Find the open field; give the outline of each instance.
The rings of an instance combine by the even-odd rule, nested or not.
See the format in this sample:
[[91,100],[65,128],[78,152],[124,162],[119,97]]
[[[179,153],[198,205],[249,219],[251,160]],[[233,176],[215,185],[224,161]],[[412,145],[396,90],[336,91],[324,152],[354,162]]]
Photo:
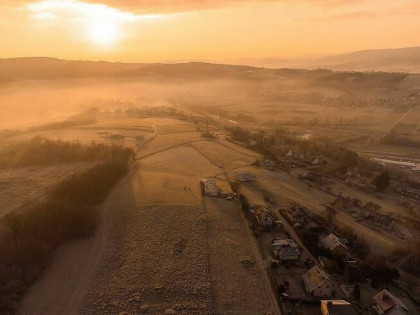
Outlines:
[[[171,309],[187,314],[196,313],[226,314],[240,310],[240,314],[253,314],[275,310],[269,297],[269,289],[262,278],[263,272],[249,239],[245,234],[240,210],[233,201],[202,199],[199,179],[222,173],[219,163],[228,168],[246,165],[256,159],[209,141],[204,141],[198,132],[177,132],[179,125],[163,127],[174,134],[159,135],[159,117],[156,121],[157,137],[140,150],[140,157],[133,165],[130,174],[113,192],[100,209],[102,223],[92,238],[64,246],[57,252],[53,263],[41,280],[35,284],[22,305],[20,314],[63,314],[118,313],[124,311],[131,313],[162,313]],[[205,143],[197,149],[194,144]],[[66,283],[60,291],[61,283]],[[226,287],[231,293],[226,295]]]
[[268,298],[268,294],[264,294],[267,290],[262,281],[264,276],[257,263],[255,254],[251,249],[245,230],[241,218],[243,214],[236,204],[232,201],[226,201],[222,199],[214,199],[206,197],[204,203],[206,211],[207,231],[207,243],[209,254],[210,277],[214,296],[215,314],[257,314],[266,311],[274,311]]
[[222,168],[226,170],[232,169],[246,165],[255,162],[255,158],[248,156],[216,143],[209,141],[203,142],[196,142],[191,145],[199,152],[205,156],[215,164]]
[[204,140],[199,132],[193,132],[189,133],[178,133],[172,134],[158,135],[148,142],[142,147],[138,153],[138,157],[140,158],[163,151],[179,146],[190,143]]
[[95,276],[81,310],[82,313],[116,313],[120,311],[154,313],[162,313],[167,309],[174,309],[186,312],[209,312],[212,305],[206,247],[202,247],[206,234],[205,221],[203,220],[204,210],[201,206],[162,206],[158,205],[142,206],[131,205],[124,209],[120,208],[118,224],[128,232],[120,237],[116,237],[111,247],[106,248],[106,257],[99,269],[99,273]]

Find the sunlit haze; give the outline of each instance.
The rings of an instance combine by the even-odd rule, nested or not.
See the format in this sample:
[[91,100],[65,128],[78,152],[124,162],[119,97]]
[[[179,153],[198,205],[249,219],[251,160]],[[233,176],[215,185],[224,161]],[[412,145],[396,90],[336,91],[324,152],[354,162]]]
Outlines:
[[420,0],[0,0],[0,314],[57,315],[90,314],[223,315],[329,315],[420,314]]
[[386,0],[331,1],[327,0],[233,1],[190,1],[186,0],[172,1],[128,1],[108,0],[98,1],[60,0],[0,0],[0,31],[2,38],[0,45],[1,57],[36,56],[48,56],[71,59],[109,60],[118,61],[201,60],[227,60],[254,57],[287,57],[325,55],[365,49],[415,46],[419,44],[418,33],[420,26],[420,3],[415,0],[390,1]]

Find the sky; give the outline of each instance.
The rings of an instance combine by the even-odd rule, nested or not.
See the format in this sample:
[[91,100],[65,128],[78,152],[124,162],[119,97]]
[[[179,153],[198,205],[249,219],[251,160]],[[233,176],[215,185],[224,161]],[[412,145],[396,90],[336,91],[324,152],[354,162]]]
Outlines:
[[41,56],[83,60],[100,60],[132,62],[181,61],[194,60],[223,61],[247,58],[290,58],[328,55],[367,49],[392,48],[420,46],[420,0],[181,0],[0,0],[0,58]]

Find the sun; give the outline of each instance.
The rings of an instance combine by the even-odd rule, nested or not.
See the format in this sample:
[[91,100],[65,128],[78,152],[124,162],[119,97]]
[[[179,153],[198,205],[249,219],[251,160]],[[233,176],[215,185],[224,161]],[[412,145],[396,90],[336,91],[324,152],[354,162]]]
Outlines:
[[40,0],[42,1],[32,2],[27,5],[27,9],[32,13],[32,17],[38,21],[42,21],[47,25],[57,25],[69,27],[77,34],[77,36],[94,45],[101,46],[110,46],[115,45],[117,41],[121,40],[124,35],[124,30],[126,26],[131,25],[145,19],[153,17],[146,15],[137,15],[131,12],[123,11],[104,4],[98,4],[77,0]]
[[104,46],[111,46],[115,44],[122,36],[120,26],[114,21],[107,20],[103,19],[93,19],[86,22],[87,39],[93,44]]

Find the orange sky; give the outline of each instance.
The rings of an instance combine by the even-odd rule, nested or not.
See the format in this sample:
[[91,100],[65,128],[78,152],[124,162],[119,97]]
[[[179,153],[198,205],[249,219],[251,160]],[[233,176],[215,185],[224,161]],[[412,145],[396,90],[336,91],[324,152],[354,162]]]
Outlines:
[[0,0],[0,58],[27,56],[48,56],[69,59],[78,59],[143,62],[175,60],[230,60],[253,57],[282,57],[331,54],[364,49],[420,46],[420,1],[416,0],[263,0],[256,1],[238,0],[80,0]]

